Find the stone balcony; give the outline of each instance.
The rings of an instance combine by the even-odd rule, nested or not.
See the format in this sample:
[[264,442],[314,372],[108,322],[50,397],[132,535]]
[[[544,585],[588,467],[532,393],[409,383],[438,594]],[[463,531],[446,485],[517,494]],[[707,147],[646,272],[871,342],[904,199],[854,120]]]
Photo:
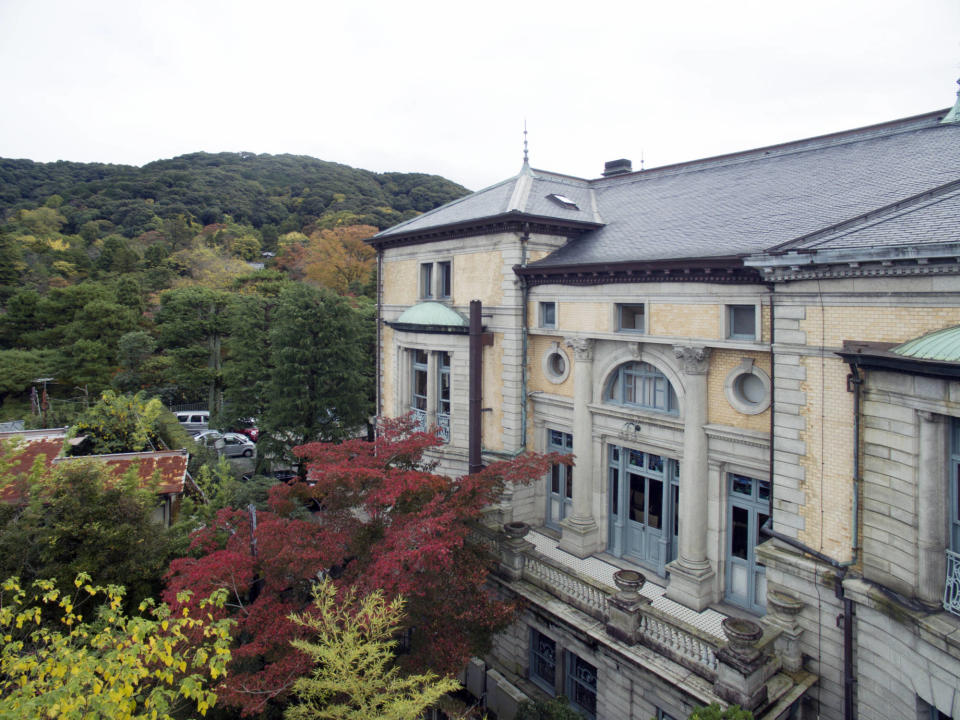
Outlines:
[[[508,523],[501,532],[489,527],[480,529],[474,539],[487,546],[500,559],[494,582],[501,582],[529,603],[548,612],[563,613],[566,620],[579,626],[599,642],[648,671],[655,664],[662,680],[684,690],[699,703],[738,704],[754,711],[756,718],[785,718],[817,678],[801,670],[787,672],[777,649],[784,629],[774,621],[762,627],[757,623],[730,618],[710,608],[698,613],[665,597],[665,588],[646,580],[638,573],[624,571],[598,557],[578,558],[558,548],[556,540],[521,523]],[[733,634],[740,639],[736,642],[727,641]]]

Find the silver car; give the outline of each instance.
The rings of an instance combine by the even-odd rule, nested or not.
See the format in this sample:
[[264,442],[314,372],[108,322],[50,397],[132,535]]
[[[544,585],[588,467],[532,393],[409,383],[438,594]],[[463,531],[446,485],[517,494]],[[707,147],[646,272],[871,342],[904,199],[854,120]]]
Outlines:
[[238,433],[224,433],[214,430],[208,430],[198,434],[193,440],[215,450],[220,454],[229,457],[253,457],[256,452],[256,445],[245,436]]

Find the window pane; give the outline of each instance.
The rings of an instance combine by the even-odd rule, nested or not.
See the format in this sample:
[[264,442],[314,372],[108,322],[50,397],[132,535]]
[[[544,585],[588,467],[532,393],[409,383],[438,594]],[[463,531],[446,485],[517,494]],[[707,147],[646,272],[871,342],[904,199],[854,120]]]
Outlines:
[[733,305],[729,307],[730,317],[730,337],[749,338],[755,337],[755,306],[751,305]]
[[433,296],[432,289],[432,272],[433,268],[432,264],[421,264],[420,281],[420,285],[421,297],[425,298],[429,298]]
[[663,499],[663,484],[660,480],[649,479],[649,504],[647,518],[647,525],[652,528],[657,529],[662,529]]
[[566,479],[565,494],[565,498],[572,499],[573,471],[572,467],[563,466],[565,471]]
[[642,476],[630,473],[629,477],[630,481],[630,499],[629,516],[631,520],[640,523],[646,523],[645,510],[645,499],[646,481]]
[[749,514],[747,509],[736,507],[732,507],[732,525],[730,529],[731,535],[731,556],[746,560],[748,552]]
[[556,307],[554,302],[541,302],[540,305],[541,314],[540,323],[542,327],[554,327],[556,323]]
[[641,332],[644,330],[644,304],[623,304],[618,306],[618,329],[626,331]]
[[452,287],[452,269],[451,262],[447,261],[438,263],[439,276],[438,297],[450,298]]
[[610,468],[611,494],[611,511],[614,516],[619,516],[619,471],[614,468]]
[[560,494],[560,465],[553,464],[551,468],[551,492],[555,494]]
[[553,695],[556,673],[556,647],[555,642],[535,629],[531,629],[531,654],[530,675],[532,679]]
[[591,717],[595,717],[596,709],[597,675],[595,667],[576,656],[571,654],[570,659],[569,673],[567,681],[567,690],[572,704],[584,711]]

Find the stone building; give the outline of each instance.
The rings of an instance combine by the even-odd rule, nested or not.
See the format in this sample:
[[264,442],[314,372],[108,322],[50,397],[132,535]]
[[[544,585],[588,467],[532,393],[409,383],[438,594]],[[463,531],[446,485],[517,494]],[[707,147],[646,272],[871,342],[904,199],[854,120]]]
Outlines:
[[524,166],[516,176],[387,230],[370,240],[379,253],[378,414],[392,417],[411,412],[423,426],[437,426],[446,442],[435,457],[450,475],[527,450],[574,453],[573,468],[558,464],[540,483],[508,489],[489,521],[504,531],[480,535],[501,554],[498,592],[526,599],[522,618],[465,674],[468,686],[504,718],[522,697],[564,694],[589,718],[683,718],[698,704],[739,702],[763,717],[960,718],[960,516],[960,221],[960,104],[952,109],[770,147],[637,172],[624,159],[607,163],[601,178],[586,180]]

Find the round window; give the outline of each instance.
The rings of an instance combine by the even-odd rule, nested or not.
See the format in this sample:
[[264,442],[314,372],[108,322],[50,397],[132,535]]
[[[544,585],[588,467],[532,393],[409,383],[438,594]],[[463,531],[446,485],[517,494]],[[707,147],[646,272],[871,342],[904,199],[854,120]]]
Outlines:
[[758,376],[751,373],[752,374],[742,374],[737,377],[735,381],[735,390],[740,397],[742,399],[748,403],[754,405],[761,403],[766,396],[766,390],[763,382]]
[[765,371],[755,366],[753,360],[745,357],[727,376],[725,382],[725,393],[731,406],[741,413],[748,414],[757,414],[767,409],[770,405],[771,383],[769,376]]
[[569,360],[566,354],[561,348],[559,344],[553,344],[543,357],[542,364],[542,368],[546,379],[555,384],[559,384],[565,381],[569,374],[570,365]]

